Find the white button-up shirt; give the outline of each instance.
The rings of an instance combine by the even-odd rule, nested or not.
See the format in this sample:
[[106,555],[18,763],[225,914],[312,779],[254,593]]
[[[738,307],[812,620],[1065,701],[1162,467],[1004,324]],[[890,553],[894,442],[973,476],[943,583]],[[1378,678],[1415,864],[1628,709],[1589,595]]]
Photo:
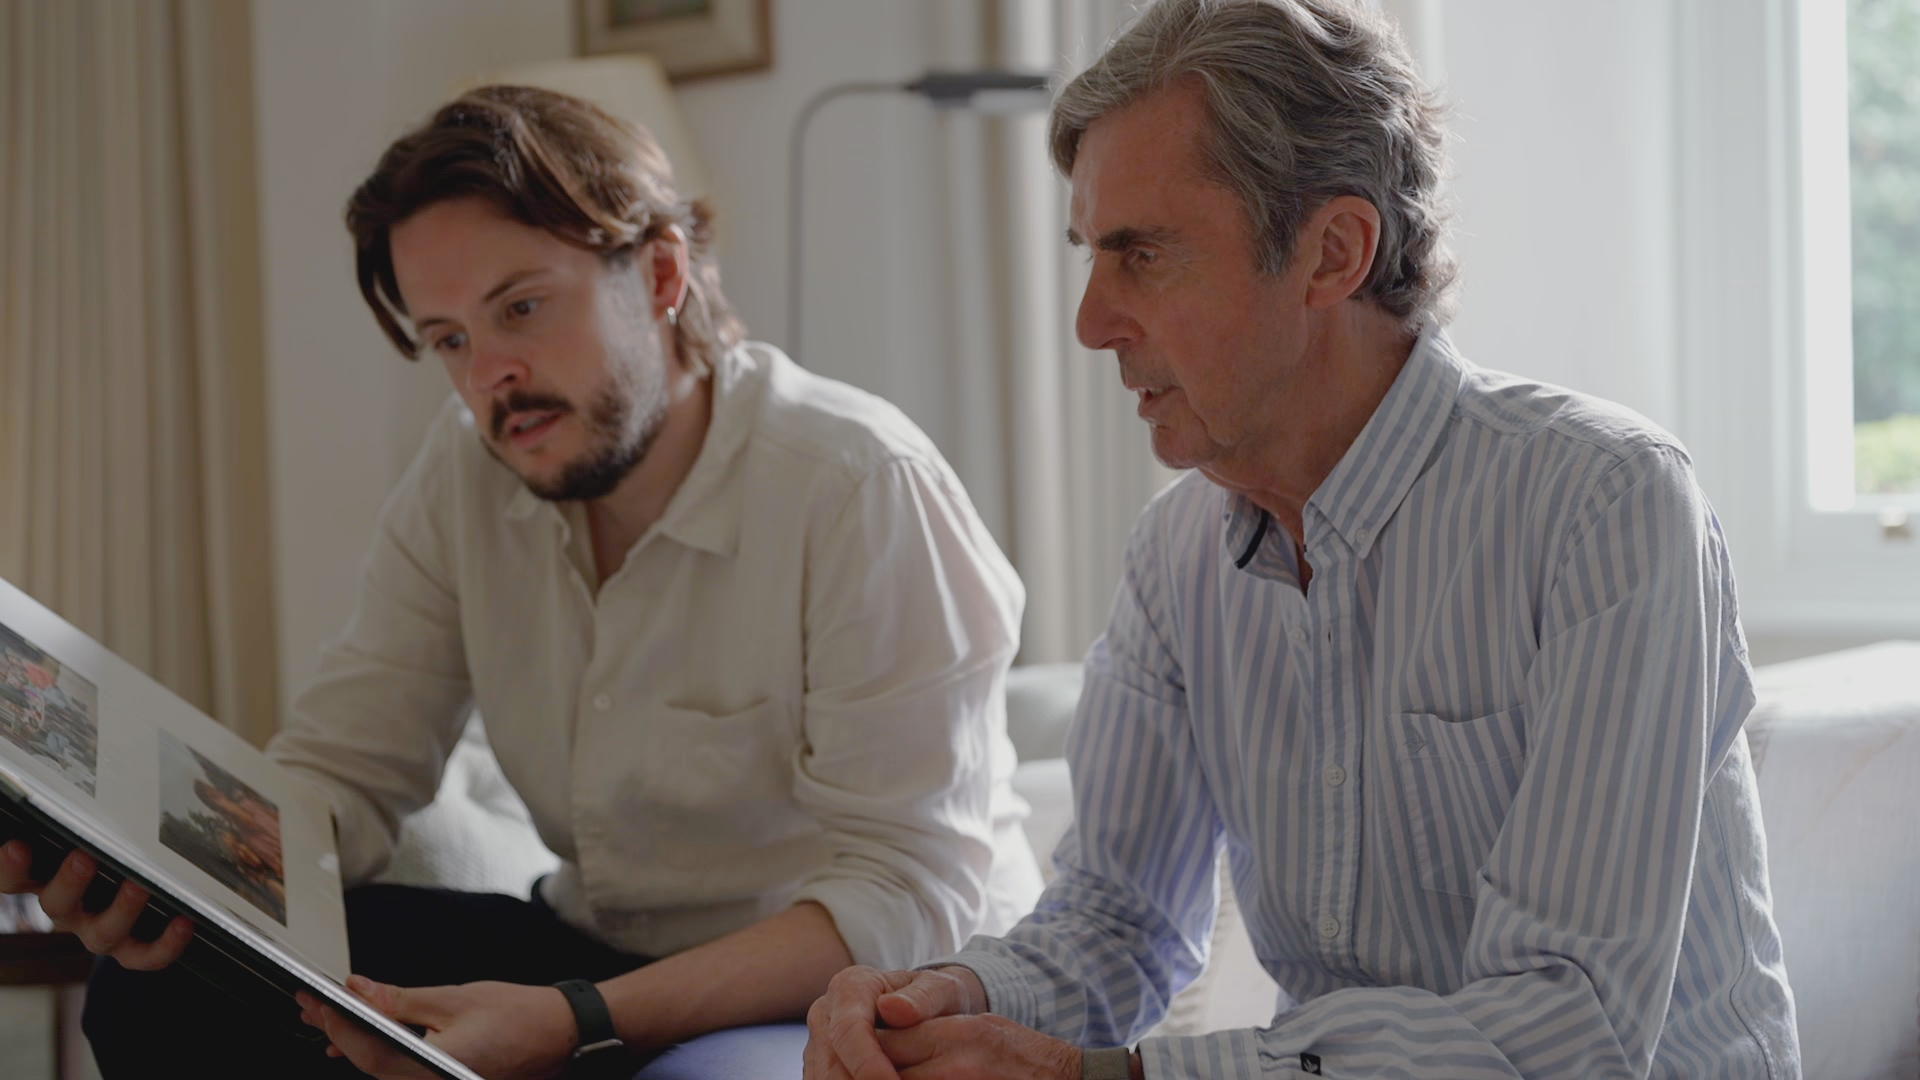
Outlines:
[[[1009,787],[1014,752],[1005,734],[1004,673],[1015,651],[1024,590],[936,448],[900,411],[870,395],[806,372],[769,346],[743,345],[716,365],[712,419],[698,459],[661,518],[596,592],[572,555],[578,516],[537,498],[484,450],[464,409],[451,400],[383,511],[353,617],[268,752],[321,787],[337,815],[345,877],[363,881],[387,861],[401,818],[432,799],[469,705],[479,708],[505,775],[527,804],[543,842],[563,861],[542,892],[565,920],[614,946],[643,955],[666,955],[744,927],[801,899],[824,905],[857,962],[902,967],[954,947],[983,923],[991,900],[1024,911],[1039,885],[1017,823],[1025,809]],[[1007,856],[991,887],[997,846]]]

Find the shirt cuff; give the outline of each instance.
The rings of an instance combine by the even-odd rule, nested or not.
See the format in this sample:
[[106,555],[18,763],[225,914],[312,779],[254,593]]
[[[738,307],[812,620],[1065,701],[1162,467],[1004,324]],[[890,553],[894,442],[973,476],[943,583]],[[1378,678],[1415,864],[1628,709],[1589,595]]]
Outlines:
[[[1258,1031],[1254,1029],[1230,1029],[1199,1036],[1150,1038],[1139,1043],[1136,1049],[1141,1056],[1144,1076],[1151,1080],[1170,1080],[1205,1077],[1211,1080],[1262,1080],[1263,1066]],[[1303,1058],[1276,1060],[1273,1076],[1305,1075]]]
[[1029,1028],[1040,1029],[1039,997],[1034,987],[1036,976],[1030,967],[1016,958],[978,950],[974,946],[978,943],[999,941],[991,938],[976,938],[965,951],[921,965],[921,970],[949,966],[960,966],[969,969],[979,978],[986,993],[988,1011]]

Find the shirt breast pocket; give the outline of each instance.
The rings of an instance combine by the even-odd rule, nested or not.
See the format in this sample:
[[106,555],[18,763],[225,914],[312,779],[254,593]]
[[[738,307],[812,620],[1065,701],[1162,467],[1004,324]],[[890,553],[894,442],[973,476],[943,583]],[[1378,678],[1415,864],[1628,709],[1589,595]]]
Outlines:
[[1429,890],[1469,898],[1475,897],[1481,872],[1505,823],[1526,766],[1526,708],[1516,707],[1458,722],[1430,713],[1401,713],[1388,718],[1392,791],[1387,801],[1389,812],[1396,815],[1420,884]]
[[785,803],[791,798],[791,739],[786,735],[777,701],[769,700],[725,715],[667,704],[650,710],[643,774],[646,778],[645,798],[656,805],[703,814],[730,817],[774,803]]

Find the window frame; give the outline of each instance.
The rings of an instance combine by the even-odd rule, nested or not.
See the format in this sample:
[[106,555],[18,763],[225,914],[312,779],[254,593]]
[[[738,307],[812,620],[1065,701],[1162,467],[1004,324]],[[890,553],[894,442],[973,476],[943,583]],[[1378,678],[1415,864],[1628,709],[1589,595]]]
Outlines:
[[[1851,305],[1843,273],[1835,290],[1834,259],[1849,273],[1844,76],[1839,85],[1840,121],[1808,122],[1804,49],[1832,49],[1833,38],[1802,34],[1814,16],[1845,9],[1834,0],[1692,0],[1675,4],[1679,67],[1679,169],[1683,426],[1704,486],[1723,523],[1739,577],[1743,615],[1750,632],[1920,636],[1920,541],[1902,535],[1900,509],[1884,499],[1834,497],[1837,481],[1852,494]],[[1837,142],[1842,155],[1836,220],[1831,159],[1824,173],[1808,149]],[[1808,360],[1836,340],[1847,346],[1844,380]],[[1848,434],[1834,452],[1815,458],[1813,441],[1822,431],[1832,440],[1837,416]],[[1830,87],[1814,87],[1813,109],[1832,109]],[[1844,59],[1844,22],[1837,41]]]

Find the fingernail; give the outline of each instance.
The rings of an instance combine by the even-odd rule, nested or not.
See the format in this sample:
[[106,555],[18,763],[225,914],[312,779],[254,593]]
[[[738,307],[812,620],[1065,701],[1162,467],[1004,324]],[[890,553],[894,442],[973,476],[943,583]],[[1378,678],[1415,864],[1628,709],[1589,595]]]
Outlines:
[[374,984],[370,979],[356,974],[349,977],[345,985],[355,993],[364,996],[372,992]]
[[75,874],[90,877],[96,872],[97,867],[93,860],[84,853],[75,853],[70,860],[70,865]]

